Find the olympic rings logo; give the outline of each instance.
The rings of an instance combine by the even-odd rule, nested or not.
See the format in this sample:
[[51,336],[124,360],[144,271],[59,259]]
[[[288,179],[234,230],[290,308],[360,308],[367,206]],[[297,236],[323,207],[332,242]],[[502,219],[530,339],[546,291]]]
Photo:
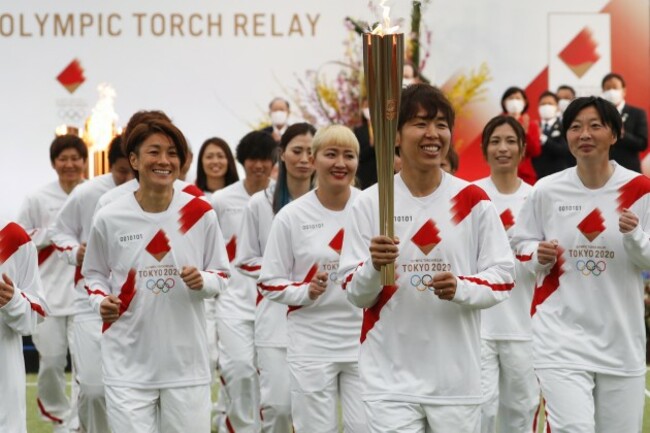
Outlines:
[[577,270],[581,272],[585,276],[589,276],[590,274],[596,276],[600,276],[600,274],[606,270],[606,262],[602,261],[595,262],[594,260],[586,260],[588,261],[579,260],[576,264]]
[[57,113],[59,117],[66,120],[75,121],[81,121],[84,117],[84,112],[81,110],[77,110],[73,108],[60,108]]
[[433,275],[429,274],[417,275],[419,274],[415,274],[411,276],[410,281],[411,286],[418,290],[422,292],[426,290],[432,291],[433,293],[434,289],[431,285],[433,281]]
[[330,272],[328,276],[330,281],[336,285],[340,285],[343,283],[344,279],[339,278],[339,277],[337,272]]
[[165,293],[169,292],[175,285],[175,280],[171,278],[164,279],[160,278],[158,279],[150,279],[146,281],[146,288],[154,293],[154,294]]

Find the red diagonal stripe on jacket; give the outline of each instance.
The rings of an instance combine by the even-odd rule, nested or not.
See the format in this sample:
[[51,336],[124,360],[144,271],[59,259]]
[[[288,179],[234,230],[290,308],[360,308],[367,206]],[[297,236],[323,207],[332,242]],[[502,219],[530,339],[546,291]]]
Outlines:
[[458,276],[459,279],[462,280],[489,287],[492,291],[510,291],[514,287],[514,283],[492,283],[486,280],[475,277],[467,276]]
[[31,241],[30,237],[21,226],[12,222],[6,225],[0,232],[0,265],[6,261],[23,245]]
[[83,279],[83,276],[81,272],[81,266],[77,266],[75,267],[74,282],[75,287],[81,279]]
[[541,285],[535,288],[535,289],[531,305],[531,318],[536,313],[537,307],[541,304],[552,294],[559,288],[559,280],[563,272],[562,267],[564,263],[563,252],[564,254],[564,249],[558,246],[557,259],[556,263],[554,264],[549,273],[544,279]]
[[228,243],[227,242],[226,249],[227,253],[229,262],[232,263],[234,260],[236,256],[237,245],[236,241],[237,239],[236,235],[233,235]]
[[617,209],[620,213],[625,208],[629,208],[639,199],[650,192],[650,179],[643,175],[639,175],[631,180],[627,183],[619,188],[619,197],[616,199],[619,204]]
[[[118,297],[121,301],[119,309],[119,317],[121,317],[127,310],[134,297],[136,292],[135,283],[135,279],[136,273],[135,269],[131,269],[128,274],[127,278],[121,289],[120,293]],[[110,328],[114,322],[110,323],[104,322],[102,332],[104,332]]]
[[456,225],[461,223],[471,212],[474,207],[480,202],[484,200],[490,200],[487,194],[479,187],[475,185],[469,185],[463,189],[455,196],[451,199],[452,203],[452,219]]
[[185,233],[191,229],[202,217],[206,213],[212,210],[211,205],[201,198],[195,197],[181,208],[179,212],[180,216],[179,221],[181,233]]
[[38,314],[43,317],[46,317],[46,313],[41,305],[35,302],[34,302],[27,296],[23,293],[21,293],[22,297],[30,304],[30,308]]
[[204,197],[205,195],[203,191],[197,186],[193,184],[190,184],[185,187],[182,191],[188,194],[192,195],[196,197]]
[[260,303],[264,298],[264,297],[258,288],[256,301],[256,305],[257,307]]
[[50,245],[46,247],[41,249],[38,253],[38,266],[41,266],[55,251],[55,247],[52,245]]
[[363,262],[360,262],[357,266],[351,273],[347,275],[342,284],[342,288],[343,290],[347,290],[347,286],[352,279],[354,275],[354,274],[359,268],[363,266]]
[[376,323],[380,318],[381,311],[387,303],[397,291],[397,285],[388,285],[383,287],[378,296],[376,303],[371,307],[364,310],[360,340],[361,344],[365,341],[367,334],[372,330]]

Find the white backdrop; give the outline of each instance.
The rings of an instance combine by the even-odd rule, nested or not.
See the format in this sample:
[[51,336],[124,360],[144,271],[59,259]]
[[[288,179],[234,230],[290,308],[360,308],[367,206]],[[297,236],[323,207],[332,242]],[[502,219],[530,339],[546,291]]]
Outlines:
[[[296,86],[295,77],[330,60],[343,60],[347,31],[342,23],[345,16],[375,21],[366,0],[265,1],[261,0],[234,1],[204,0],[166,1],[151,0],[96,2],[31,0],[26,2],[5,2],[0,8],[0,127],[0,181],[2,185],[0,218],[14,218],[25,194],[56,178],[49,164],[48,149],[56,126],[67,122],[64,115],[75,114],[83,120],[97,101],[97,84],[109,82],[117,92],[116,109],[122,126],[136,109],[161,109],[168,113],[187,136],[196,153],[203,139],[215,135],[223,137],[233,146],[252,126],[264,119],[269,100]],[[499,111],[498,101],[504,89],[511,85],[526,86],[549,62],[549,16],[553,13],[575,12],[592,13],[602,10],[607,0],[540,0],[431,0],[422,21],[432,32],[432,53],[424,73],[438,85],[454,75],[487,62],[492,77],[484,103]],[[72,95],[55,79],[73,59],[78,59],[84,71],[85,80]],[[409,19],[410,1],[394,2],[393,16]],[[209,29],[207,21],[221,21]]]

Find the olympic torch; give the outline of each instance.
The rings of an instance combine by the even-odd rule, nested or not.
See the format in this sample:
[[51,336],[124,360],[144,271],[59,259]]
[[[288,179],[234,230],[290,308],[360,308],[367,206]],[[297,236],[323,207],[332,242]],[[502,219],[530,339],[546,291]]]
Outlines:
[[[387,10],[385,7],[384,12],[385,26],[380,26],[371,33],[364,33],[363,38],[364,71],[370,114],[370,119],[374,135],[374,140],[377,168],[379,203],[379,234],[390,237],[394,237],[394,156],[398,117],[401,97],[404,53],[404,34],[394,32],[397,28],[390,28]],[[381,269],[382,285],[395,285],[395,270],[393,265],[385,266]]]
[[114,101],[116,94],[114,90],[109,84],[101,83],[98,87],[99,99],[85,123],[83,137],[89,148],[89,178],[101,175],[109,172],[108,147],[111,141],[118,133],[115,125],[117,118],[114,108]]

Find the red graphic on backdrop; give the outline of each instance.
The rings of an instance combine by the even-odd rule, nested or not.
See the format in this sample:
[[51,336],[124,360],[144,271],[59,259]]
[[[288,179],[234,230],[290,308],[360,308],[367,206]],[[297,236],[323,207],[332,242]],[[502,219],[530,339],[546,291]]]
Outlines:
[[601,58],[597,51],[598,45],[590,28],[586,27],[559,53],[560,59],[571,69],[579,79]]
[[429,219],[418,231],[411,239],[414,244],[426,255],[438,245],[441,241],[441,238],[439,236],[439,231],[435,223],[432,219]]
[[79,86],[85,81],[84,71],[80,63],[77,59],[73,59],[66,67],[57,77],[57,81],[67,89],[70,94],[74,93]]
[[599,209],[597,207],[579,223],[577,227],[584,236],[591,242],[601,233],[606,229],[604,223],[605,221]]

